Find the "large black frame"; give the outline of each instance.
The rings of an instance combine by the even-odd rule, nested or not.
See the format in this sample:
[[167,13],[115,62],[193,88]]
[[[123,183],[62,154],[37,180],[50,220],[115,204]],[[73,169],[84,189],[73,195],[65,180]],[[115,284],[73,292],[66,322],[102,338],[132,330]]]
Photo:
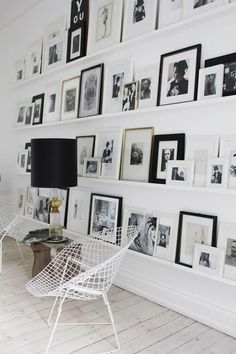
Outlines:
[[32,101],[32,103],[35,103],[36,100],[41,100],[41,107],[39,119],[39,120],[40,121],[35,123],[34,118],[34,108],[33,110],[32,125],[35,125],[42,124],[43,120],[44,103],[44,94],[45,93],[33,96]]
[[[157,106],[169,104],[174,104],[186,102],[194,100],[197,100],[198,80],[198,72],[200,68],[201,52],[202,45],[201,44],[197,44],[197,45],[190,46],[185,48],[174,51],[167,53],[161,55],[160,68],[159,74],[158,93],[157,102]],[[161,91],[163,75],[163,71],[164,61],[166,57],[169,57],[177,54],[186,52],[192,50],[196,50],[197,48],[196,59],[195,77],[194,88],[194,94],[192,100],[184,100],[180,102],[167,103],[161,104]]]
[[164,184],[166,183],[166,179],[162,178],[157,178],[156,175],[157,177],[158,158],[159,152],[160,142],[169,141],[177,141],[177,160],[184,160],[185,150],[185,136],[184,132],[179,134],[172,134],[156,135],[154,136],[151,161],[151,164],[149,176],[149,182],[154,183]]
[[212,219],[212,236],[211,245],[209,246],[216,247],[217,243],[216,233],[217,227],[217,216],[204,214],[190,212],[184,211],[180,211],[179,218],[179,223],[177,241],[176,255],[175,262],[179,264],[187,267],[192,268],[192,265],[181,262],[180,258],[182,243],[182,233],[183,219],[184,215],[193,216],[197,217],[204,218]]
[[[230,54],[229,54],[205,60],[205,67],[209,67],[221,64],[224,64],[224,71],[228,63],[231,64],[235,63],[235,68],[236,66],[236,53],[232,53]],[[223,92],[223,96],[228,96],[235,95],[236,93],[236,78],[234,78],[235,85],[235,89],[227,91],[226,91],[224,86],[225,84],[226,77],[226,73],[224,72]]]

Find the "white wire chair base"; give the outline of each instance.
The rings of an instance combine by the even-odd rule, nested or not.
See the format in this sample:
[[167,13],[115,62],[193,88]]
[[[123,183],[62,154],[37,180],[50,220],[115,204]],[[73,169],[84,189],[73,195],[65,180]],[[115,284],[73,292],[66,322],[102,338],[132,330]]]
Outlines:
[[[116,346],[113,350],[109,350],[109,353],[118,352],[120,349],[120,345],[114,320],[109,301],[107,296],[106,293],[102,293],[102,296],[104,303],[107,307],[109,315],[111,322],[59,322],[60,317],[62,312],[62,307],[66,298],[65,296],[62,298],[57,297],[55,300],[48,318],[47,323],[47,324],[51,326],[53,325],[54,326],[52,330],[51,334],[45,354],[48,354],[51,346],[52,342],[56,329],[57,326],[62,325],[66,325],[64,326],[70,325],[89,326],[89,325],[93,326],[100,325],[111,325],[113,329],[116,345]],[[55,321],[56,322],[51,322],[51,319],[53,314],[58,300],[60,301],[60,303],[57,311],[57,315]],[[104,354],[104,352],[100,353]]]
[[[17,237],[13,237],[8,235],[3,235],[5,236],[1,239],[0,240],[0,275],[4,274],[14,269],[24,262],[24,259],[22,251],[20,246],[19,241]],[[16,243],[20,258],[19,262],[15,263],[14,266],[12,266],[6,269],[5,268],[3,273],[3,267],[2,263],[3,257],[3,238],[4,238],[7,237],[11,238],[16,241]]]

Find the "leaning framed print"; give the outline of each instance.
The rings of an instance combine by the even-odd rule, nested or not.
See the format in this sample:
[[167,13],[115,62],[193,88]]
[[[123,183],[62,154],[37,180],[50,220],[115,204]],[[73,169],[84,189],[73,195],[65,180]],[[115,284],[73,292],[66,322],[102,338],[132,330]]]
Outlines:
[[61,113],[61,120],[66,120],[73,119],[77,118],[78,110],[79,90],[80,82],[80,78],[79,76],[74,78],[63,81],[62,86],[62,92]]
[[86,187],[74,187],[76,188],[70,188],[68,208],[67,225],[67,229],[76,233],[86,235],[88,230],[89,212],[90,204],[90,200],[91,190]]
[[90,135],[92,136],[78,136],[76,137],[77,143],[77,170],[78,176],[83,176],[84,164],[84,159],[94,157],[95,137],[95,135]]
[[16,80],[17,82],[25,80],[25,58],[17,60],[15,65],[16,75]]
[[126,129],[124,137],[122,154],[121,173],[121,179],[124,180],[148,182],[149,171],[151,155],[153,135],[154,131],[154,127],[145,127],[143,128]]
[[110,232],[109,231],[121,226],[122,204],[123,197],[105,195],[93,193],[91,194],[90,215],[89,234],[93,235],[106,241],[116,244],[118,240],[116,238],[116,233]]
[[121,154],[122,144],[122,130],[118,128],[119,129],[108,129],[99,131],[97,135],[96,142],[96,156],[101,158],[102,167],[101,168],[101,177],[104,178],[115,179],[119,179],[120,165]]
[[177,238],[177,229],[178,219],[176,214],[172,213],[168,213],[157,211],[155,213],[158,219],[158,232],[154,252],[154,256],[169,261],[174,262],[175,258]]
[[41,73],[42,53],[42,39],[40,39],[30,44],[27,50],[26,57],[26,79],[37,76]]
[[138,36],[142,35],[151,31],[155,30],[156,25],[157,9],[157,0],[124,0],[124,11],[123,28],[122,41]]
[[216,158],[212,159],[208,159],[207,175],[207,181],[206,185],[207,187],[216,188],[227,188],[229,167],[228,159],[222,158]]
[[24,102],[20,102],[17,104],[16,111],[17,117],[16,124],[17,126],[21,126],[25,124],[26,108],[28,104],[25,100]]
[[198,77],[198,71],[200,67],[201,51],[201,43],[193,46],[185,48],[172,52],[161,55],[159,79],[158,96],[157,105],[162,105],[192,101],[197,99]]
[[90,17],[89,21],[88,42],[87,52],[90,54],[111,46],[120,42],[121,36],[121,28],[123,5],[123,0],[94,0],[90,2]]
[[33,104],[28,105],[26,106],[25,121],[25,125],[30,125],[32,124],[33,110],[34,107]]
[[26,172],[27,164],[27,160],[28,152],[27,150],[23,150],[18,153],[17,160],[17,171],[20,173],[24,173]]
[[158,83],[158,66],[156,65],[151,65],[151,66],[144,68],[137,69],[135,73],[135,80],[139,81],[139,92],[138,107],[141,108],[153,107],[156,106],[156,102]]
[[60,103],[61,87],[61,83],[62,82],[58,81],[50,84],[46,86],[45,91],[45,102],[44,106],[43,123],[47,123],[54,122],[58,120],[59,120],[60,114]]
[[198,95],[198,99],[203,99],[221,97],[223,92],[223,83],[224,71],[224,67],[223,63],[218,65],[207,68],[204,68],[199,70],[199,74]]
[[16,204],[17,209],[17,213],[21,215],[24,215],[25,211],[26,195],[26,190],[23,188],[17,188],[16,193],[16,200],[17,206]]
[[152,152],[152,159],[150,173],[149,178],[149,182],[154,183],[158,183],[165,184],[167,175],[167,164],[169,160],[184,160],[185,142],[185,134],[165,134],[163,135],[155,135],[154,140]]
[[228,136],[222,136],[220,139],[220,157],[223,158],[227,158],[229,161],[228,182],[228,187],[234,189],[232,188],[236,188],[236,136],[230,135]]
[[166,184],[170,185],[187,186],[192,186],[193,182],[194,174],[194,161],[188,160],[181,161],[179,160],[174,160],[170,161],[170,159],[167,164],[167,175]]
[[78,116],[79,118],[97,115],[101,113],[102,98],[103,80],[103,72],[104,64],[101,64],[82,70],[81,71],[80,87],[79,98],[79,103]]
[[223,222],[219,224],[218,246],[219,247],[223,248],[225,252],[224,267],[224,277],[229,279],[236,280],[236,223],[231,223]]
[[121,59],[121,60],[117,62],[107,63],[105,67],[104,84],[103,113],[109,113],[118,112],[122,111],[122,102],[124,87],[125,83],[133,81],[134,61],[132,57]]
[[224,66],[224,70],[223,89],[223,96],[227,96],[234,95],[236,94],[236,77],[235,73],[236,69],[236,53],[232,53],[230,54],[229,54],[213,58],[205,60],[205,67],[209,67],[221,64],[225,65]]
[[87,27],[86,23],[83,23],[79,28],[75,28],[75,29],[72,28],[68,29],[67,53],[67,62],[71,62],[80,58],[86,55],[87,47]]
[[223,5],[229,2],[229,0],[183,0],[184,16],[184,17],[188,17],[193,16],[199,14],[206,13],[204,12],[210,11],[215,8]]
[[26,199],[25,216],[30,217],[28,218],[33,218],[34,212],[38,199],[39,189],[34,187],[28,186],[27,185]]
[[135,110],[138,108],[139,92],[139,81],[133,81],[133,82],[125,84],[124,87],[123,94],[122,107],[122,111],[128,111]]
[[208,158],[215,158],[218,156],[219,142],[219,137],[212,135],[207,135],[203,136],[187,136],[186,145],[185,160],[195,160],[194,179],[193,185],[197,187],[202,187],[206,185],[207,168]]
[[184,211],[180,211],[179,222],[178,234],[176,256],[176,263],[180,264],[185,266],[192,267],[193,263],[194,246],[196,242],[197,243],[211,246],[216,247],[216,236],[217,220],[217,216],[202,214],[195,213]]
[[158,28],[162,28],[163,27],[179,21],[182,19],[183,15],[183,0],[160,0],[159,5],[159,15]]
[[195,243],[194,249],[193,268],[198,271],[207,274],[217,276],[222,276],[224,267],[224,250],[221,248],[212,247],[207,245]]
[[83,175],[84,177],[95,178],[99,178],[100,174],[101,166],[101,159],[96,157],[92,157],[88,158],[85,158],[84,161],[84,166]]
[[32,124],[34,125],[38,124],[42,124],[43,118],[44,100],[44,94],[40,94],[32,97],[32,102],[34,105],[33,113],[33,117]]

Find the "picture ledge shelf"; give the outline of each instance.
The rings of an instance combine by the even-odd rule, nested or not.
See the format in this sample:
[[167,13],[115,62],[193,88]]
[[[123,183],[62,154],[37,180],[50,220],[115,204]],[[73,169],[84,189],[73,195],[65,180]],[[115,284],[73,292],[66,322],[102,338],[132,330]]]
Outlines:
[[172,35],[174,30],[187,30],[188,27],[193,27],[194,25],[198,25],[202,22],[216,19],[226,15],[231,15],[233,11],[236,11],[236,3],[231,3],[220,6],[215,9],[202,14],[197,15],[183,20],[148,33],[117,44],[91,54],[74,61],[70,63],[64,64],[34,77],[12,84],[13,88],[17,88],[28,84],[44,78],[48,76],[52,75],[56,72],[65,71],[65,69],[74,67],[78,68],[79,63],[83,65],[87,61],[99,59],[100,60],[101,56],[105,55],[105,56],[115,52],[115,51],[119,51],[123,48],[127,47],[147,41],[156,40],[161,37]]
[[23,130],[44,128],[53,126],[57,126],[71,124],[78,124],[99,119],[113,118],[120,117],[134,116],[151,113],[181,109],[196,108],[209,105],[213,107],[217,104],[236,103],[236,96],[234,95],[232,96],[225,97],[206,99],[200,100],[180,103],[168,105],[158,106],[130,111],[112,113],[108,113],[82,118],[76,118],[68,120],[58,121],[53,122],[34,125],[25,126],[25,125],[17,127],[15,125],[15,130]]

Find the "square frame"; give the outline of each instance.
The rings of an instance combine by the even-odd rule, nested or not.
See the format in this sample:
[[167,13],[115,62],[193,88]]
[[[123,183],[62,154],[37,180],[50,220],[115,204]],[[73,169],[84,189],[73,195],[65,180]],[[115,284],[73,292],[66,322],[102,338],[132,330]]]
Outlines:
[[[84,164],[83,177],[94,178],[98,178],[100,177],[101,165],[101,159],[96,157],[91,157],[89,158],[85,158],[84,160]],[[96,166],[96,171],[95,169]]]
[[193,269],[203,273],[215,276],[222,276],[224,267],[224,259],[225,253],[223,249],[200,244],[195,244],[194,249],[193,265]]

